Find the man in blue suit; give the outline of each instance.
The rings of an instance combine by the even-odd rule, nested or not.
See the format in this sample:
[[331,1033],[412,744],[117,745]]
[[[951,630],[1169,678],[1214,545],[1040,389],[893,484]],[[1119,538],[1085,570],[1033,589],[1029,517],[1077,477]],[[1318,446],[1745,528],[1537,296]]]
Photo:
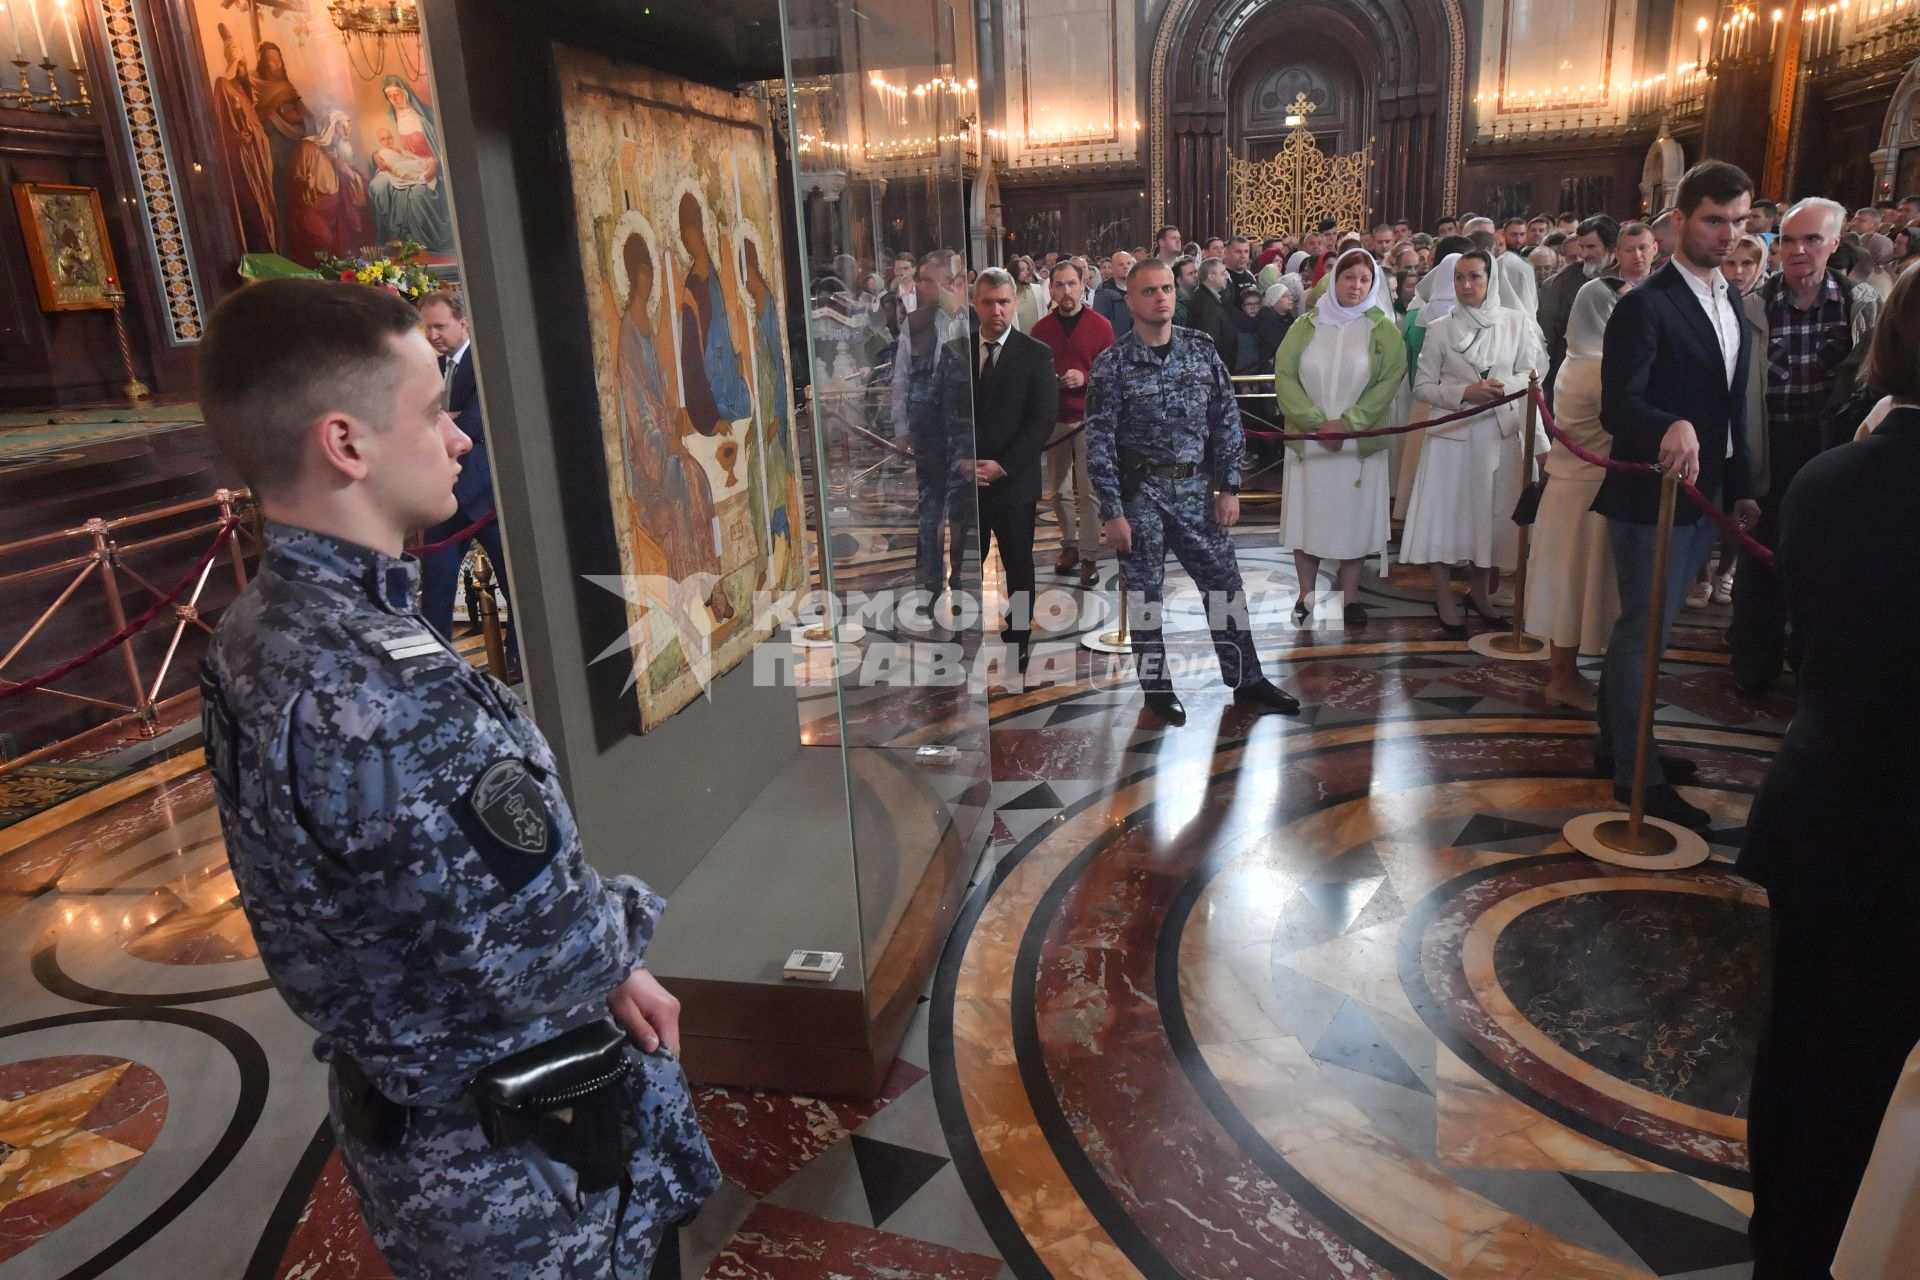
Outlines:
[[[495,502],[482,411],[473,364],[464,295],[440,290],[421,299],[418,308],[428,341],[439,356],[447,388],[447,408],[456,425],[472,440],[472,449],[465,456],[453,491],[459,505],[453,517],[424,533],[426,545],[445,540],[495,511]],[[453,604],[467,539],[422,557],[422,615],[444,637],[451,639]],[[497,519],[473,535],[479,540],[504,593],[507,588],[506,560]],[[516,629],[510,626],[505,637],[509,671],[519,668]],[[514,616],[509,594],[507,613],[510,622]]]

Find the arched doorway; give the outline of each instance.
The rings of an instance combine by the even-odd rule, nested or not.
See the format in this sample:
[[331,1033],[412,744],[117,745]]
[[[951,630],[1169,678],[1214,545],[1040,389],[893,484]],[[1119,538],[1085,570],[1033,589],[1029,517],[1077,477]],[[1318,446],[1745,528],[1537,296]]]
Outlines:
[[1327,76],[1352,76],[1354,106],[1341,130],[1355,129],[1353,142],[1334,149],[1351,152],[1372,136],[1376,144],[1372,203],[1377,215],[1429,223],[1457,200],[1465,115],[1466,39],[1460,0],[1168,0],[1151,53],[1149,88],[1149,202],[1155,221],[1171,221],[1191,233],[1205,234],[1225,227],[1227,158],[1251,153],[1265,127],[1256,128],[1245,95],[1256,94],[1296,49],[1302,65],[1319,58]]
[[1319,32],[1301,32],[1265,41],[1240,61],[1230,75],[1228,101],[1234,106],[1229,131],[1229,152],[1243,160],[1265,160],[1276,154],[1295,125],[1291,105],[1303,94],[1314,109],[1307,124],[1321,150],[1330,155],[1347,154],[1365,147],[1370,135],[1374,107],[1354,58],[1334,40]]

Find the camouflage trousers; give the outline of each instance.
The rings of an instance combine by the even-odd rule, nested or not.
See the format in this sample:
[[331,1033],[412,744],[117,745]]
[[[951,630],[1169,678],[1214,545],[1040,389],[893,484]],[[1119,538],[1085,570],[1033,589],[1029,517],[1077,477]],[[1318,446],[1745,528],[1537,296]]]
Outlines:
[[1210,629],[1223,682],[1233,688],[1262,679],[1263,672],[1250,630],[1233,615],[1246,607],[1242,577],[1230,538],[1214,517],[1210,480],[1204,475],[1178,481],[1150,475],[1124,509],[1131,530],[1132,550],[1118,558],[1128,596],[1154,606],[1149,626],[1133,626],[1131,636],[1141,687],[1150,692],[1171,690],[1162,630],[1158,623],[1158,606],[1162,600],[1166,556],[1170,550],[1201,593],[1203,604],[1222,624]]
[[331,1122],[343,1160],[369,1229],[398,1280],[645,1280],[663,1235],[694,1215],[720,1178],[694,1114],[687,1085],[676,1061],[629,1051],[636,1068],[629,1079],[638,1117],[628,1135],[633,1189],[621,1220],[619,1188],[582,1197],[575,1172],[528,1144],[491,1148],[471,1108],[417,1108],[410,1111],[407,1136],[394,1149],[371,1149],[351,1136],[343,1126],[338,1081],[331,1081]]

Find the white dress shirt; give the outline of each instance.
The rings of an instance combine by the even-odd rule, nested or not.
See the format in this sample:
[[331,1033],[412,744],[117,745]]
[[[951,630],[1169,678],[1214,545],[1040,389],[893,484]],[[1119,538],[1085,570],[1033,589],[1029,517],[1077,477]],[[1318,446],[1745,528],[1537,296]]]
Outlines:
[[[1740,343],[1739,323],[1729,298],[1731,284],[1720,270],[1709,268],[1704,278],[1683,260],[1676,257],[1674,262],[1702,308],[1717,338],[1723,358],[1727,385],[1731,390],[1735,375]],[[1729,428],[1726,456],[1730,458],[1733,453],[1732,432]]]
[[470,339],[461,345],[457,350],[448,357],[443,374],[443,384],[450,392],[452,380],[455,372],[466,355],[470,345]]

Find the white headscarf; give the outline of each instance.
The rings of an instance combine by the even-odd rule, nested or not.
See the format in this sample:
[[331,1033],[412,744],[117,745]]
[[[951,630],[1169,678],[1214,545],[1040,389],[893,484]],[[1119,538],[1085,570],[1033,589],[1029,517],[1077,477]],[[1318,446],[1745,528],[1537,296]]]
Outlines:
[[1503,308],[1499,300],[1498,272],[1489,269],[1486,298],[1479,306],[1469,306],[1456,298],[1451,314],[1452,320],[1449,326],[1449,337],[1454,350],[1465,354],[1489,330],[1499,325]]
[[1618,301],[1619,293],[1605,285],[1593,290],[1584,285],[1577,293],[1571,310],[1567,334],[1567,359],[1600,360],[1604,353],[1604,334],[1607,321]]
[[1455,253],[1445,256],[1423,279],[1422,284],[1431,283],[1426,302],[1418,312],[1416,323],[1424,329],[1451,313],[1457,302],[1454,283],[1454,270],[1461,255]]
[[1304,250],[1297,250],[1287,259],[1286,272],[1296,274],[1300,273],[1305,263],[1310,259],[1310,255]]
[[[1364,248],[1353,248],[1341,254],[1329,271],[1332,281],[1316,303],[1317,323],[1325,327],[1340,328],[1365,317],[1373,310],[1381,305],[1383,272],[1380,266]],[[1365,261],[1369,267],[1372,277],[1372,287],[1368,295],[1356,307],[1343,306],[1337,299],[1339,274],[1354,261]]]

